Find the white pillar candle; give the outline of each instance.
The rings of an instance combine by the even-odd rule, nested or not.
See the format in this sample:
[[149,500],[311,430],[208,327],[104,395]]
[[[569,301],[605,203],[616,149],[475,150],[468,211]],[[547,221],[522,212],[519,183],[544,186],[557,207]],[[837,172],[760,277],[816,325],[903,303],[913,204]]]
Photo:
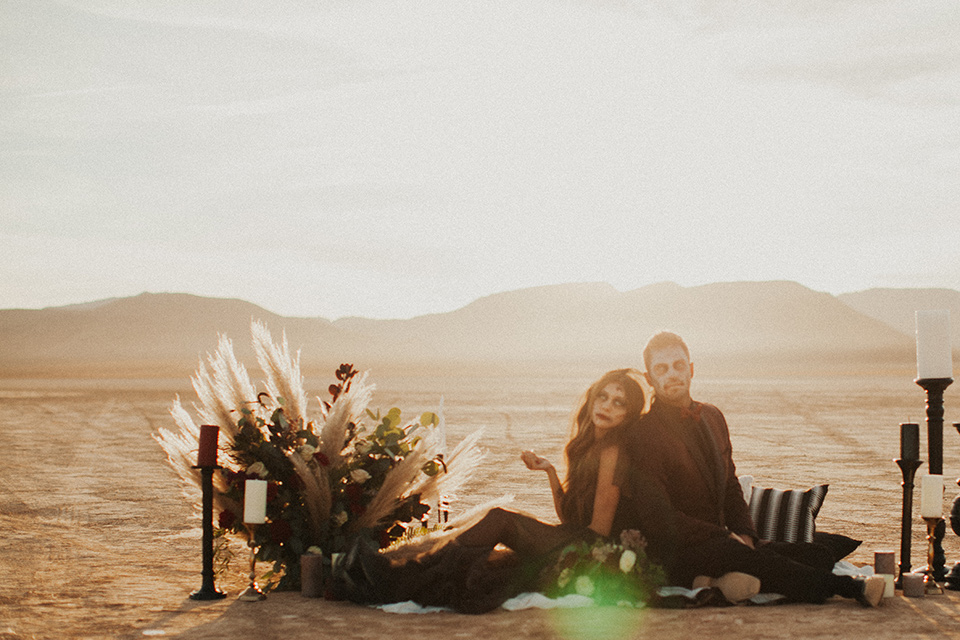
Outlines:
[[879,574],[884,576],[885,582],[885,590],[883,596],[885,598],[889,598],[894,597],[895,593],[895,579],[894,575],[890,574]]
[[265,522],[266,518],[267,488],[267,481],[259,480],[247,479],[245,483],[244,506],[244,515],[243,519],[244,523],[253,524],[261,524]]
[[950,327],[949,310],[917,310],[916,315],[916,339],[918,379],[952,378],[953,371]]
[[921,506],[920,504],[921,517],[928,518],[938,518],[942,516],[943,489],[943,475],[925,475],[921,477]]

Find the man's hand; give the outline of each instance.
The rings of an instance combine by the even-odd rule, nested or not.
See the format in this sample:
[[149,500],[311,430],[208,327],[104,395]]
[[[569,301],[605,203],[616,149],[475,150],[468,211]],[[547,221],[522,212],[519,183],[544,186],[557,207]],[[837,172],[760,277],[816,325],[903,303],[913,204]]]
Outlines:
[[747,546],[753,550],[754,546],[752,539],[748,537],[739,535],[733,532],[732,531],[729,535],[730,538],[739,542]]
[[549,471],[553,466],[547,459],[539,456],[532,451],[528,450],[521,452],[521,459],[529,470]]

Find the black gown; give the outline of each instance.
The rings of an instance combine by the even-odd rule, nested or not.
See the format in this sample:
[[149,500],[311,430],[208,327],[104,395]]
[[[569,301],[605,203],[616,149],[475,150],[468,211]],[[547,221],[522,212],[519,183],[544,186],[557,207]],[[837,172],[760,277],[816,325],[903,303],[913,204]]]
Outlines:
[[[561,550],[575,542],[594,542],[601,537],[587,527],[592,517],[592,500],[586,508],[569,508],[580,517],[563,524],[551,524],[519,512],[498,508],[491,509],[481,520],[440,549],[395,566],[370,543],[359,543],[348,555],[339,582],[338,596],[363,604],[379,604],[412,601],[424,606],[442,606],[463,613],[483,613],[497,608],[507,600],[523,592],[542,590],[541,575],[547,567],[555,562]],[[620,447],[613,483],[622,490],[611,531],[611,539],[618,540],[622,529],[637,528],[629,507],[629,461]],[[586,452],[585,463],[598,469],[600,445],[607,446],[610,440],[606,438]],[[593,486],[582,493],[592,497],[596,490],[596,473],[591,473]]]

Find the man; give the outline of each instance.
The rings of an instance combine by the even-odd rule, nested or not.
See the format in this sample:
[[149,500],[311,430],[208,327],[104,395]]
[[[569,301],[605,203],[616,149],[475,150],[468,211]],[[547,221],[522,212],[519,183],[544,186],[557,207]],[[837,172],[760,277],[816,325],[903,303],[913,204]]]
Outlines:
[[714,584],[719,579],[748,575],[759,579],[762,592],[782,594],[792,601],[820,603],[834,595],[853,598],[867,606],[879,605],[885,585],[882,576],[874,576],[864,581],[831,573],[832,559],[826,564],[805,557],[802,563],[784,554],[784,549],[758,540],[736,473],[727,424],[721,411],[713,405],[692,400],[691,385],[694,369],[687,346],[679,335],[662,331],[651,338],[644,349],[645,376],[655,392],[652,407],[629,436],[628,446],[635,470],[630,498],[635,502],[637,522],[649,542],[651,555],[663,563],[673,584],[684,586]]

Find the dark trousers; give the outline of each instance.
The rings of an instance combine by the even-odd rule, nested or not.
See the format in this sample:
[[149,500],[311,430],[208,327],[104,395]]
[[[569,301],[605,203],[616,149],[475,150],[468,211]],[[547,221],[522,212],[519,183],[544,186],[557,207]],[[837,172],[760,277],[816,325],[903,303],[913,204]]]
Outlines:
[[741,543],[728,538],[716,538],[680,550],[670,572],[671,581],[682,586],[690,586],[697,575],[717,577],[729,572],[742,572],[758,577],[761,582],[761,592],[781,594],[789,600],[797,602],[821,603],[832,596],[856,597],[858,586],[852,577],[834,575],[831,570],[833,562],[828,551],[820,545],[771,543],[752,549]]

